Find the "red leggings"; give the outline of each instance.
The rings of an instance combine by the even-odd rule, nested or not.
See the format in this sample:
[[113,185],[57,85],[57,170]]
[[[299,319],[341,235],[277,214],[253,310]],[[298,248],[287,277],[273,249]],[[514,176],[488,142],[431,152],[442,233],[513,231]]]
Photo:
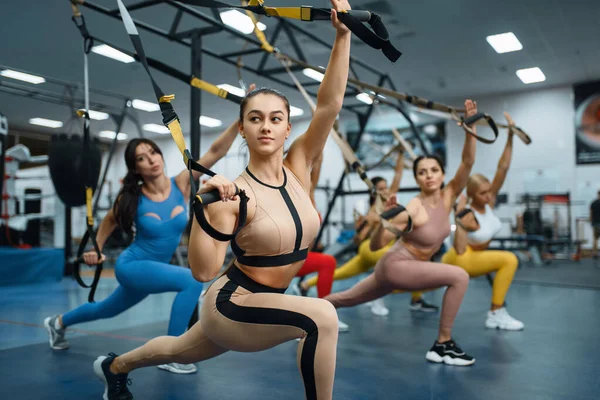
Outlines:
[[317,272],[318,274],[316,287],[317,287],[318,298],[323,298],[331,293],[334,272],[337,264],[336,260],[332,255],[315,252],[309,252],[308,256],[303,265],[295,276],[302,277],[311,273]]

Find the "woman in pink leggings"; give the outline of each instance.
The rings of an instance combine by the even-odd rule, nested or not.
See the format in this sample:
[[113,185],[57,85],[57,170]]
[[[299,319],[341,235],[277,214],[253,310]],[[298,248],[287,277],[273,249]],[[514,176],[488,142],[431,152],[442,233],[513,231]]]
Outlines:
[[[446,286],[442,307],[438,337],[433,346],[426,354],[426,359],[433,362],[464,366],[473,364],[476,360],[462,351],[452,339],[451,332],[456,315],[468,286],[469,276],[463,269],[455,266],[427,261],[440,247],[443,241],[450,233],[449,217],[452,206],[465,186],[475,159],[476,139],[467,133],[462,154],[462,160],[454,177],[444,188],[445,168],[436,156],[420,156],[413,164],[413,173],[421,191],[419,195],[411,200],[406,207],[407,212],[400,213],[390,221],[392,225],[402,230],[406,228],[409,214],[412,218],[413,230],[403,235],[379,261],[375,267],[374,273],[348,290],[324,297],[337,308],[354,306],[380,298],[396,290],[417,291],[434,289]],[[371,238],[371,250],[375,251],[385,246],[393,238],[393,234],[385,229],[380,223]],[[476,103],[470,100],[465,100],[466,118],[477,113]],[[396,198],[391,196],[386,205],[386,210],[395,207]]]

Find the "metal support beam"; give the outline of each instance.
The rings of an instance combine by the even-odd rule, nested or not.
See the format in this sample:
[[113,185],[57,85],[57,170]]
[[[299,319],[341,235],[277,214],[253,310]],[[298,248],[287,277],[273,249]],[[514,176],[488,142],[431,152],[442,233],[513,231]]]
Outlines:
[[[201,128],[199,120],[201,115],[201,90],[197,90],[194,88],[190,88],[191,99],[190,104],[190,149],[192,157],[197,160],[200,156],[200,142]],[[191,51],[191,75],[201,79],[202,75],[202,32],[197,32],[191,35],[192,40]]]
[[296,53],[299,59],[306,62],[306,58],[303,51],[302,50],[291,29],[288,22],[284,20],[280,20],[280,22],[287,35],[290,40],[290,42]]
[[[269,42],[272,46],[276,46],[276,42],[282,29],[282,25],[280,20],[278,23],[275,28],[271,37],[269,40]],[[262,72],[271,54],[265,52],[261,58],[261,59],[258,65],[257,70]]]

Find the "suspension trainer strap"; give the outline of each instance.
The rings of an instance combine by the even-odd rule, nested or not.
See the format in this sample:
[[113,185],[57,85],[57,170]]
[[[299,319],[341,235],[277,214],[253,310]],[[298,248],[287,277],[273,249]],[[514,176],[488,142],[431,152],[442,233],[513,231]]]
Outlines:
[[475,215],[472,210],[473,209],[467,208],[466,208],[455,214],[455,223],[463,229],[468,232],[472,231],[466,227],[462,222],[461,220],[468,214],[472,214],[476,222],[479,224],[479,223]]
[[[187,149],[178,116],[175,111],[171,103],[175,95],[165,95],[152,76],[140,37],[136,27],[128,11],[121,0],[117,0],[122,20],[140,61],[144,67],[150,79],[157,99],[160,107],[164,125],[169,129],[171,135],[182,155],[185,164],[189,172],[190,184],[193,193],[196,194],[197,190],[193,177],[192,169],[212,177],[216,175],[214,172],[194,161],[189,150]],[[192,78],[190,84],[201,89],[210,91],[220,97],[228,98],[227,92],[196,78]],[[247,198],[243,191],[237,190],[240,197],[238,228],[234,234],[245,225],[245,216],[243,222],[241,217],[246,215],[247,211]],[[215,231],[205,218],[202,211],[202,218],[197,218],[200,225],[205,232],[210,233]],[[199,199],[201,203],[201,196],[194,197],[194,210]]]
[[[381,222],[384,228],[395,234],[398,238],[403,235],[412,231],[413,227],[413,223],[412,218],[404,206],[398,205],[390,210],[385,211],[380,214]],[[407,226],[402,230],[398,228],[391,224],[391,220],[395,217],[402,213],[406,213],[408,218],[407,222]]]
[[[85,157],[79,173],[83,174],[85,187],[86,209],[86,231],[79,245],[76,258],[73,264],[73,273],[74,277],[80,286],[91,289],[88,296],[88,302],[93,303],[96,289],[100,279],[103,266],[102,262],[96,265],[92,283],[88,286],[83,280],[80,274],[81,264],[83,261],[82,256],[90,240],[99,260],[100,260],[102,255],[96,240],[96,236],[94,232],[94,220],[92,206],[94,180],[92,161],[91,157]],[[77,111],[77,115],[83,118],[83,129],[82,154],[91,154],[92,150],[90,130],[89,104],[90,100],[89,92],[89,71],[88,56],[94,42],[88,31],[84,17],[81,13],[78,6],[81,2],[72,0],[71,5],[73,13],[72,20],[79,31],[83,39],[84,71],[84,110]]]
[[[347,26],[350,30],[353,33],[366,44],[375,49],[381,50],[390,61],[395,62],[403,54],[395,48],[391,43],[389,39],[389,34],[380,17],[376,14],[368,11],[358,10],[349,10],[337,13],[339,20]],[[330,20],[331,16],[331,10],[327,8],[317,8],[308,6],[290,7],[268,7],[264,5],[264,0],[250,0],[247,6],[235,5],[228,4],[220,1],[210,0],[180,0],[181,3],[203,7],[212,8],[232,8],[246,10],[259,15],[264,15],[268,17],[275,17],[308,21]],[[368,27],[363,23],[367,23],[370,27]]]

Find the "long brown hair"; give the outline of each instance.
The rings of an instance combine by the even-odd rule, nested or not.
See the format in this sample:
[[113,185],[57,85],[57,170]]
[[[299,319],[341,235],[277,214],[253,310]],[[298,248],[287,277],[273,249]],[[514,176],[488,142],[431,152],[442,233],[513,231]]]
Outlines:
[[118,194],[112,209],[116,220],[118,224],[125,233],[131,234],[134,220],[137,210],[139,199],[142,192],[141,189],[143,182],[142,176],[136,173],[136,150],[138,145],[142,144],[146,144],[153,148],[154,151],[163,156],[162,152],[155,142],[149,139],[143,138],[136,138],[129,141],[124,153],[125,162],[128,171],[123,180],[123,185]]

